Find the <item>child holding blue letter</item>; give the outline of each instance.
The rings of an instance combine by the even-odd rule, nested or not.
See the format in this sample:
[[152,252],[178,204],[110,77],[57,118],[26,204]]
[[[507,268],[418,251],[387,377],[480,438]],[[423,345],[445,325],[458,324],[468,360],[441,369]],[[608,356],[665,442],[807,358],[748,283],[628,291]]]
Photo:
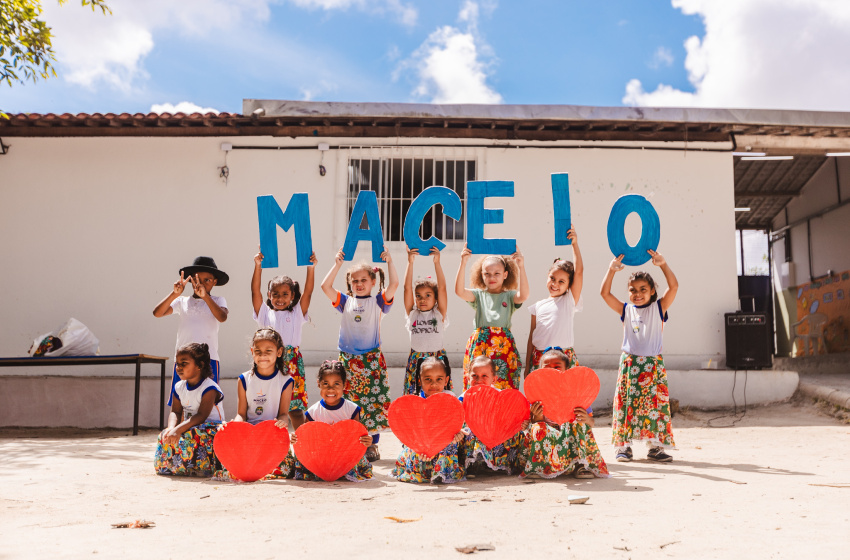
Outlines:
[[[397,275],[390,253],[385,250],[381,255],[382,260],[387,263],[388,281],[385,290],[383,270],[363,262],[350,267],[346,274],[347,293],[343,294],[333,288],[333,283],[344,261],[344,254],[341,248],[335,258],[335,263],[322,282],[322,290],[342,316],[338,344],[340,358],[349,374],[349,385],[346,396],[362,407],[361,421],[367,429],[373,440],[366,453],[366,458],[371,462],[380,458],[377,445],[380,432],[389,428],[387,413],[390,405],[389,386],[385,359],[381,350],[380,326],[383,315],[390,310],[398,283]],[[375,297],[371,294],[380,276],[379,292]]]
[[254,256],[254,269],[251,285],[252,300],[254,312],[253,317],[260,328],[270,327],[279,333],[283,344],[282,366],[281,373],[292,376],[293,382],[292,398],[290,402],[289,417],[294,430],[304,422],[304,412],[308,406],[303,359],[299,349],[301,338],[302,325],[310,321],[308,313],[314,287],[315,265],[317,261],[315,254],[311,255],[310,264],[307,268],[303,294],[298,283],[288,276],[277,276],[268,282],[267,298],[264,302],[261,291],[262,263],[264,256],[261,251]]
[[674,448],[666,371],[662,355],[662,336],[664,325],[668,318],[667,311],[677,295],[678,281],[663,256],[649,249],[653,264],[661,268],[669,287],[661,298],[657,297],[655,282],[649,274],[642,271],[633,273],[628,280],[629,301],[625,304],[611,293],[614,274],[624,268],[622,254],[611,261],[600,290],[601,295],[610,308],[619,314],[624,326],[624,337],[613,409],[613,442],[617,449],[616,459],[621,462],[631,461],[633,456],[630,444],[634,440],[646,440],[650,448],[647,458],[659,462],[670,462],[673,458],[663,448]]
[[492,359],[497,376],[493,386],[499,389],[513,388],[518,390],[520,383],[519,370],[522,366],[522,361],[510,329],[512,315],[529,296],[529,287],[524,265],[524,257],[518,250],[510,258],[498,255],[482,256],[472,267],[470,282],[473,289],[464,287],[465,268],[471,253],[467,246],[461,254],[461,262],[456,276],[455,293],[476,310],[474,322],[475,330],[468,342],[464,358],[464,391],[471,386],[470,369],[471,360],[480,354]]
[[[444,346],[444,331],[448,326],[446,281],[440,261],[440,251],[436,248],[432,248],[430,253],[434,262],[436,282],[429,277],[413,282],[413,262],[419,253],[418,249],[408,250],[408,260],[404,281],[404,302],[407,318],[406,327],[410,334],[411,351],[409,355],[404,382],[404,394],[418,394],[421,390],[421,383],[417,375],[417,365],[422,359],[433,356],[443,359],[447,365],[448,360]],[[452,384],[450,370],[447,370],[447,389],[452,390]]]

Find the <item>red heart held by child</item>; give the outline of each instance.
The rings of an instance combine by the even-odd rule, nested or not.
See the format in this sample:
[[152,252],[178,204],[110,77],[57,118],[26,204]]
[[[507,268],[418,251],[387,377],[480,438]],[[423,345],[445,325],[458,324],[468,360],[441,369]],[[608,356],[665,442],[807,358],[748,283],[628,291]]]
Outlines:
[[214,440],[214,450],[223,467],[228,470],[233,477],[244,482],[253,482],[272,472],[285,458],[289,449],[289,435],[287,430],[276,427],[273,419],[254,425],[244,422],[230,422],[216,433]]
[[463,406],[456,396],[446,393],[438,393],[425,399],[417,395],[405,395],[392,402],[388,412],[388,419],[391,430],[401,442],[411,449],[428,457],[433,457],[449,445],[454,437],[462,428],[464,420]]
[[564,371],[560,371],[549,368],[539,369],[531,373],[525,380],[524,385],[525,395],[530,403],[542,400],[545,416],[557,424],[574,421],[575,417],[574,409],[578,407],[586,409],[591,406],[599,392],[600,384],[598,377],[593,370],[587,367],[578,366]]
[[525,396],[520,391],[513,389],[505,389],[500,391],[490,386],[478,385],[471,388],[464,393],[463,404],[466,422],[473,434],[489,449],[503,443],[521,431],[523,422],[530,418],[529,403]]
[[364,455],[368,448],[358,440],[369,433],[363,424],[355,420],[344,420],[332,425],[317,421],[303,423],[296,431],[297,440],[293,448],[296,457],[308,470],[324,480],[330,482],[335,481],[353,469]]

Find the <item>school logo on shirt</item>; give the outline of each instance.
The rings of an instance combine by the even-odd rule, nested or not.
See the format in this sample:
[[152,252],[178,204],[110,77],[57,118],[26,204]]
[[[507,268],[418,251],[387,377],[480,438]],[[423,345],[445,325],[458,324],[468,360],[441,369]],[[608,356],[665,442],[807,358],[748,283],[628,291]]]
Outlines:
[[632,318],[631,323],[633,332],[636,334],[640,332],[643,322],[642,317],[639,316]]
[[354,318],[354,321],[358,323],[362,321],[362,317],[360,315],[356,315]]
[[259,416],[260,415],[262,415],[263,411],[263,407],[261,406],[259,406],[255,408],[255,414]]

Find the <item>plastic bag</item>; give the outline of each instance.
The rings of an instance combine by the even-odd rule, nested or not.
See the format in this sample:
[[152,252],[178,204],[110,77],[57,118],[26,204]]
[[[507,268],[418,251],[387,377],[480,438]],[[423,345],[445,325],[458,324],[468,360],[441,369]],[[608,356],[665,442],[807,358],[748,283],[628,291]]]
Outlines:
[[66,323],[52,332],[42,335],[35,339],[29,351],[31,357],[84,356],[96,355],[99,351],[99,341],[83,323],[71,317]]

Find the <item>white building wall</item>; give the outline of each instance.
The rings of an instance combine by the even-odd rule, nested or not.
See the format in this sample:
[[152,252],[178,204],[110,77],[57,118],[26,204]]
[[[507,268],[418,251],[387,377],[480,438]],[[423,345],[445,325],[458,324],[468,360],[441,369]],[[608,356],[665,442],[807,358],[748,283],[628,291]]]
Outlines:
[[[219,334],[224,375],[233,375],[249,367],[248,342],[255,328],[251,319],[250,280],[258,239],[256,196],[272,193],[284,208],[293,192],[310,192],[313,243],[319,262],[311,314],[314,326],[305,326],[303,348],[310,362],[335,354],[339,318],[318,287],[347,231],[345,197],[347,150],[333,150],[325,155],[326,177],[319,176],[320,153],[316,150],[234,150],[226,157],[231,177],[226,185],[217,176],[225,160],[219,144],[285,146],[347,145],[351,139],[190,138],[6,138],[12,149],[0,159],[0,236],[3,248],[3,272],[0,276],[0,356],[23,356],[35,337],[76,316],[101,339],[101,353],[173,354],[177,319],[152,317],[152,309],[170,290],[179,269],[198,255],[211,255],[232,280],[212,293],[226,297],[231,315]],[[649,197],[661,217],[661,250],[682,284],[665,333],[665,355],[670,366],[689,370],[699,361],[723,355],[722,313],[736,309],[732,157],[727,153],[700,152],[691,150],[479,148],[479,179],[516,181],[515,199],[491,199],[487,206],[505,208],[505,226],[487,226],[487,236],[515,237],[527,258],[532,302],[545,297],[545,273],[554,256],[571,257],[569,247],[554,247],[550,173],[570,172],[573,218],[585,260],[585,312],[576,316],[578,356],[595,356],[614,369],[622,337],[621,322],[598,296],[598,288],[611,257],[605,229],[611,206],[620,195],[634,192]],[[401,290],[395,307],[383,324],[384,349],[396,363],[408,354]],[[461,353],[472,328],[472,310],[452,294],[450,287],[448,351]],[[264,280],[284,272],[303,282],[305,268],[296,268],[292,233],[279,233],[281,269],[264,271]],[[451,242],[442,257],[448,283],[452,285],[462,245]],[[524,350],[530,317],[524,307],[515,314],[514,334]],[[389,244],[401,278],[406,263],[403,244]],[[618,297],[625,298],[628,270],[618,274],[614,285]],[[431,259],[419,258],[415,275],[432,275]],[[629,220],[630,240],[637,241],[636,220]],[[368,258],[369,246],[363,243],[356,258]],[[398,139],[368,141],[378,146],[398,143]],[[336,287],[345,286],[341,274]]]

